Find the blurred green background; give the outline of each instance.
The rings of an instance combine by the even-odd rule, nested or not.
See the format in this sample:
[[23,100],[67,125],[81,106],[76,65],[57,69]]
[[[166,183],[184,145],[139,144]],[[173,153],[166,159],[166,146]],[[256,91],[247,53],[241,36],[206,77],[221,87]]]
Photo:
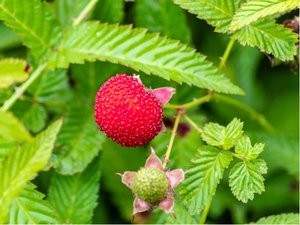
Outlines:
[[[299,82],[298,69],[293,62],[273,66],[268,57],[257,49],[243,46],[235,42],[224,71],[231,80],[245,90],[246,96],[231,96],[250,106],[265,116],[275,129],[275,132],[269,132],[245,111],[224,102],[215,100],[200,107],[191,109],[187,113],[201,126],[210,120],[225,125],[235,117],[241,118],[244,122],[245,132],[255,141],[264,142],[266,146],[261,158],[265,159],[269,168],[265,183],[266,191],[260,195],[256,195],[253,201],[244,204],[235,199],[228,186],[227,174],[219,186],[208,215],[207,223],[245,223],[257,220],[263,216],[287,212],[299,212]],[[72,65],[69,70],[58,70],[46,73],[33,84],[23,97],[14,106],[12,110],[16,116],[20,118],[28,129],[34,134],[42,130],[54,118],[65,116],[80,104],[80,109],[77,113],[79,117],[92,116],[95,93],[103,82],[117,73],[123,73],[132,74],[136,72],[125,67],[108,63],[95,62],[82,65]],[[150,32],[157,32],[192,46],[202,53],[217,66],[229,40],[229,35],[215,33],[213,28],[194,16],[185,12],[169,0],[145,0],[129,1],[125,3],[121,0],[100,0],[89,18],[110,23],[133,24],[134,27],[146,27]],[[119,177],[114,173],[130,170],[136,170],[142,166],[149,153],[149,146],[153,146],[161,157],[164,152],[170,136],[170,131],[158,136],[147,146],[142,148],[128,149],[122,148],[109,140],[105,141],[100,155],[102,160],[101,183],[99,198],[99,203],[94,213],[93,223],[126,223],[130,222],[133,198],[129,189],[122,185]],[[187,168],[189,161],[193,154],[202,143],[199,135],[191,128],[186,134],[177,136],[171,156],[171,168]],[[35,68],[35,63],[32,57],[15,34],[1,23],[0,28],[0,58],[8,57],[25,58]],[[202,96],[205,92],[197,88],[166,81],[157,77],[140,74],[142,80],[145,85],[154,88],[167,85],[177,88],[177,92],[170,103],[179,104],[188,102],[195,98]],[[83,0],[75,4],[71,1],[62,1],[66,4],[57,4],[49,3],[60,22],[64,26],[69,26],[71,19],[80,12],[87,1]],[[41,173],[34,181],[42,192],[47,193],[51,171]],[[165,222],[166,217],[156,210],[148,222]],[[8,90],[0,90],[0,104],[13,93],[13,88]],[[165,110],[165,118],[173,121],[175,112],[171,110]],[[293,12],[279,19],[283,21],[288,18],[292,19],[298,12]],[[168,218],[167,222],[172,223],[172,219]],[[176,207],[182,207],[178,201]]]

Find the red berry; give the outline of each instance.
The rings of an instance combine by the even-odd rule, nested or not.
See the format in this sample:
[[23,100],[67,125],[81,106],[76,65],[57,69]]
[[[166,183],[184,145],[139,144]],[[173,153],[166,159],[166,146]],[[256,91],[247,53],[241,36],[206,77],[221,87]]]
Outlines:
[[161,101],[153,94],[151,90],[145,88],[138,77],[129,76],[124,74],[125,75],[116,75],[103,84],[96,95],[95,110],[94,114],[96,122],[101,130],[104,131],[109,138],[123,146],[132,147],[142,146],[146,144],[150,141],[161,131],[163,114]]

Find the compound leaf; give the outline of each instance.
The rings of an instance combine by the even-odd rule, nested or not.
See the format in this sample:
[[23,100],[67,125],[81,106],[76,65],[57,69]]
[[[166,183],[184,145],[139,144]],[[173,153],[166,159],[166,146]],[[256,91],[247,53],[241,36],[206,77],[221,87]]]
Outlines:
[[249,25],[234,33],[232,37],[237,40],[243,45],[248,45],[253,47],[255,46],[259,48],[264,52],[268,54],[272,54],[275,57],[283,61],[292,60],[296,52],[296,47],[295,43],[297,42],[297,34],[292,32],[290,29],[285,28],[281,25],[275,23],[275,20],[271,19],[261,19]]
[[36,190],[36,186],[29,182],[14,201],[11,208],[10,212],[9,223],[12,224],[58,224],[62,223],[59,218],[56,212],[47,200],[43,199],[45,195]]
[[190,167],[186,173],[186,177],[182,185],[183,186],[182,193],[184,203],[187,207],[190,215],[199,214],[209,199],[209,195],[210,196],[214,195],[218,184],[222,178],[225,168],[227,168],[232,160],[232,154],[228,151],[221,151],[211,146],[202,146],[198,151],[194,158],[192,159]]
[[80,224],[86,224],[90,223],[93,215],[93,211],[97,204],[98,192],[99,188],[100,170],[100,161],[98,156],[83,172],[70,176],[61,175],[57,173],[53,175],[51,182],[48,195],[48,199],[65,223]]
[[187,0],[173,0],[175,4],[177,4],[191,13],[197,15],[198,19],[203,19],[207,21],[207,23],[215,27],[215,31],[224,33],[228,31],[230,23],[235,12],[238,8],[240,4],[241,0],[199,0],[195,1]]
[[66,116],[65,115],[64,123],[59,134],[57,138],[55,154],[52,160],[53,166],[58,172],[62,174],[67,174],[71,175],[78,172],[82,172],[98,153],[102,146],[105,137],[104,134],[99,131],[95,124],[93,115],[91,110],[89,110],[89,107],[77,104],[73,104],[69,109]]
[[55,53],[50,57],[50,66],[66,67],[71,63],[82,63],[86,60],[90,61],[101,60],[121,64],[146,73],[156,75],[168,80],[173,80],[179,83],[183,82],[194,85],[201,88],[205,88],[219,92],[235,94],[243,94],[242,90],[231,83],[229,79],[219,72],[219,70],[206,60],[204,56],[193,49],[176,41],[161,37],[157,34],[147,34],[145,29],[134,29],[129,26],[125,26],[102,24],[95,22],[88,22],[77,26],[66,33],[63,38]]
[[51,125],[44,131],[37,136],[33,141],[27,143],[21,148],[20,146],[14,151],[7,155],[0,166],[0,223],[4,223],[6,221],[11,204],[13,200],[20,192],[28,181],[32,179],[36,176],[38,171],[44,168],[47,162],[50,157],[56,136],[60,128],[62,121],[58,120]]
[[15,82],[20,82],[25,81],[28,77],[28,71],[25,70],[27,64],[25,60],[9,58],[7,59],[0,60],[0,88],[6,88],[8,87]]
[[266,217],[261,218],[255,223],[258,224],[299,224],[299,217],[300,215],[296,213],[283,213],[285,214],[274,215]]
[[245,203],[249,200],[253,200],[255,193],[261,194],[265,190],[264,183],[264,179],[262,175],[264,173],[266,173],[266,166],[263,160],[256,161],[258,160],[254,160],[252,161],[245,161],[237,163],[234,166],[230,171],[229,180],[229,185],[234,196],[239,200]]
[[0,20],[3,20],[7,26],[13,29],[21,38],[26,46],[32,50],[32,54],[38,59],[43,58],[57,40],[60,32],[60,28],[56,24],[53,17],[52,13],[50,9],[46,4],[39,0],[32,0],[28,1],[18,0],[0,0]]
[[249,0],[241,6],[234,16],[232,21],[230,25],[230,30],[233,31],[237,30],[254,22],[261,18],[275,14],[287,12],[299,7],[299,1],[297,0]]
[[216,123],[209,123],[204,126],[203,131],[201,134],[203,140],[207,142],[209,145],[222,147],[223,149],[227,150],[234,146],[236,142],[241,136],[243,132],[242,130],[243,128],[243,124],[239,119],[235,118],[227,125],[227,127],[222,126]]

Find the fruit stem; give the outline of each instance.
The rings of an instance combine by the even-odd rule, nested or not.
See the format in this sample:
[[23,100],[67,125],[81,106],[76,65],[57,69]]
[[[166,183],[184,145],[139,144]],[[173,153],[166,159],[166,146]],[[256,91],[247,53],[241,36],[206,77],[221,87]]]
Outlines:
[[183,116],[189,124],[193,127],[200,133],[202,133],[203,130],[199,127],[198,126],[192,119],[185,114]]
[[169,158],[172,148],[178,127],[181,115],[185,112],[184,111],[183,109],[178,109],[178,110],[175,121],[172,131],[172,132],[169,144],[167,150],[165,154],[165,159],[163,164],[163,168],[165,169],[168,162],[169,162]]
[[226,104],[234,106],[248,113],[250,118],[254,119],[256,121],[270,133],[274,133],[275,132],[275,128],[268,122],[264,116],[259,113],[254,109],[246,104],[228,96],[223,95],[214,93],[214,99],[225,103]]
[[27,89],[42,73],[46,67],[47,65],[47,63],[40,65],[32,74],[27,81],[23,83],[20,87],[16,89],[14,93],[4,104],[1,108],[2,111],[6,111],[10,109],[12,106],[17,100]]
[[221,58],[220,64],[219,65],[219,69],[222,69],[225,65],[226,63],[230,53],[235,42],[235,40],[231,38],[222,57]]
[[171,109],[188,109],[193,107],[196,106],[200,105],[206,102],[209,102],[210,101],[212,97],[212,93],[210,93],[204,96],[187,103],[180,105],[172,104],[168,104],[164,106],[164,108]]
[[87,15],[92,9],[96,4],[99,1],[97,0],[91,0],[85,7],[79,15],[78,17],[73,20],[73,26],[77,26]]

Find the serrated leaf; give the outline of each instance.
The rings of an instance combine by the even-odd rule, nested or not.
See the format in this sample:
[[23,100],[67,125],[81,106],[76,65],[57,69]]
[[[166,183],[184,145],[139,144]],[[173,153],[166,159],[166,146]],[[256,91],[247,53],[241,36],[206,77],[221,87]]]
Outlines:
[[60,30],[56,24],[49,8],[44,3],[39,0],[32,0],[28,1],[18,0],[0,0],[0,20],[3,20],[7,26],[11,28],[19,35],[26,46],[30,48],[37,59],[43,58],[51,47],[51,44],[56,42],[58,38]]
[[215,27],[215,31],[224,33],[228,32],[230,23],[235,12],[238,8],[240,4],[241,0],[199,0],[195,1],[187,0],[173,0],[175,4],[177,4],[191,13],[197,15],[198,19],[203,19],[207,21],[207,23]]
[[60,128],[62,121],[58,120],[51,125],[44,131],[37,136],[34,140],[26,144],[21,148],[20,146],[14,151],[5,158],[0,166],[0,223],[4,223],[7,218],[9,209],[12,202],[15,196],[17,196],[24,186],[26,182],[34,178],[39,170],[43,169],[47,162],[50,157],[56,136]]
[[290,29],[285,28],[281,25],[275,23],[275,20],[271,19],[261,19],[247,26],[236,32],[232,36],[232,38],[236,39],[243,45],[248,45],[253,47],[257,47],[267,54],[271,54],[275,57],[283,61],[292,60],[296,52],[296,47],[295,43],[297,42],[297,34],[292,32]]
[[18,36],[10,29],[2,23],[0,23],[1,43],[0,41],[0,51],[2,51],[10,49],[17,47],[19,47],[21,44],[21,42]]
[[91,223],[94,208],[97,206],[97,201],[99,188],[100,170],[100,161],[98,157],[82,172],[75,174],[71,176],[66,176],[55,173],[51,180],[48,196],[48,200],[54,207],[64,222],[70,224],[86,224]]
[[39,104],[33,104],[25,114],[23,115],[22,120],[25,126],[30,130],[35,133],[38,132],[44,128],[46,124],[47,116],[47,112],[43,106]]
[[67,114],[64,119],[64,123],[59,134],[58,135],[56,145],[55,154],[52,159],[53,166],[58,173],[71,175],[78,172],[82,172],[99,152],[102,147],[103,142],[105,138],[104,133],[100,132],[97,127],[94,121],[93,113],[88,105],[73,104],[70,107]]
[[204,146],[199,149],[197,154],[195,156],[191,161],[192,162],[189,168],[186,173],[186,177],[182,185],[182,191],[181,193],[183,197],[184,203],[187,207],[189,212],[191,215],[200,214],[201,210],[205,207],[205,205],[208,201],[210,196],[214,195],[218,184],[222,178],[225,168],[227,168],[232,160],[232,156],[231,152],[227,151],[221,151],[211,146]]
[[262,152],[264,148],[264,144],[260,143],[257,143],[253,146],[252,146],[250,138],[247,136],[242,136],[237,142],[235,146],[235,151],[238,156],[244,159],[251,160],[256,159],[261,152]]
[[31,140],[31,136],[28,132],[24,126],[12,113],[8,112],[4,112],[0,110],[0,138],[4,138],[7,140],[20,142],[25,141]]
[[28,77],[28,71],[25,71],[26,66],[27,64],[25,60],[9,58],[1,60],[0,61],[0,88],[6,88],[8,87],[15,82],[20,82],[25,81]]
[[220,125],[216,123],[209,123],[204,126],[203,131],[201,134],[203,140],[209,144],[209,145],[221,147],[226,150],[231,149],[229,148],[233,147],[236,142],[241,136],[243,133],[242,128],[243,130],[243,124],[239,119],[235,118],[225,127]]
[[28,91],[30,93],[31,93],[38,102],[46,104],[52,106],[56,107],[62,105],[64,105],[69,99],[70,101],[70,87],[68,83],[68,78],[66,72],[66,70],[57,70],[53,71],[47,71],[42,74],[40,78],[39,78],[33,83]]
[[299,1],[297,0],[249,0],[241,6],[234,16],[232,21],[230,25],[230,30],[233,31],[237,30],[254,22],[261,18],[272,15],[286,12],[290,11],[299,7]]
[[0,139],[0,163],[13,151],[16,149],[17,149],[17,144],[13,142],[11,142],[4,140]]
[[145,0],[138,0],[135,4],[135,24],[139,27],[146,27],[149,31],[154,32],[158,32],[171,38],[179,40],[183,43],[187,44],[191,43],[191,32],[187,23],[187,19],[184,11],[176,5],[170,0],[153,1]]
[[253,200],[254,196],[255,193],[260,194],[264,191],[265,191],[264,183],[264,179],[261,172],[265,172],[265,169],[261,169],[262,162],[255,162],[258,160],[253,160],[255,161],[245,161],[237,163],[234,166],[230,171],[229,180],[229,185],[231,188],[232,193],[233,193],[236,198],[244,203],[248,202],[248,200]]
[[297,213],[283,213],[283,214],[268,216],[269,217],[264,217],[258,220],[255,224],[299,224],[299,217],[300,215]]
[[173,80],[179,83],[183,82],[187,84],[220,92],[235,94],[243,94],[242,90],[233,84],[215,67],[209,62],[205,58],[202,54],[196,53],[194,49],[188,47],[176,41],[161,37],[156,34],[147,34],[145,29],[134,29],[129,26],[125,26],[102,24],[95,22],[88,22],[77,26],[66,33],[57,49],[57,52],[52,55],[50,59],[50,63],[52,67],[66,67],[71,63],[84,63],[85,60],[90,61],[100,60],[101,61],[107,61],[120,64],[148,74],[156,75],[168,80]]
[[40,192],[36,190],[36,186],[32,183],[28,183],[18,196],[14,200],[10,212],[9,220],[9,224],[60,224],[62,223],[58,217],[56,212],[47,200],[43,199],[45,195]]
[[174,210],[176,217],[171,216],[173,215],[168,215],[165,222],[167,223],[165,224],[198,224],[198,223],[194,217],[190,215],[186,207],[180,203],[176,202],[175,203]]

